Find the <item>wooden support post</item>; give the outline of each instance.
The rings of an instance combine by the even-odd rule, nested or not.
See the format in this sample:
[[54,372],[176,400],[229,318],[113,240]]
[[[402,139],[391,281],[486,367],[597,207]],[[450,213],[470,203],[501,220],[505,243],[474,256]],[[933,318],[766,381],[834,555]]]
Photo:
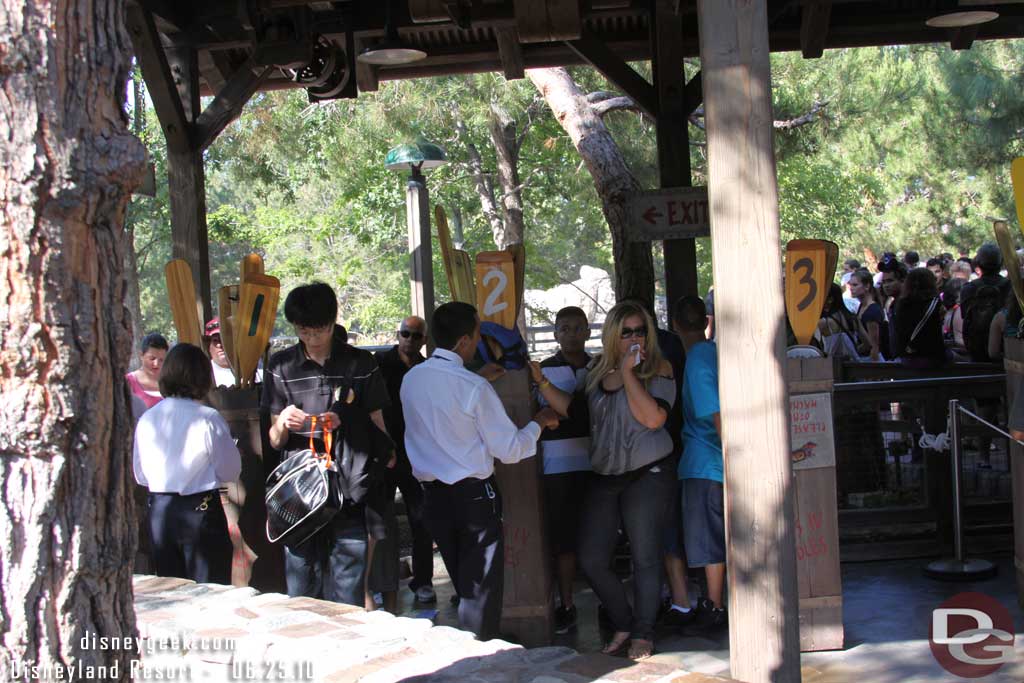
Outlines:
[[512,27],[506,28],[498,27],[495,30],[499,55],[504,75],[507,80],[514,80],[523,78],[525,72],[523,54],[516,30]]
[[169,149],[167,155],[168,176],[171,211],[172,255],[185,260],[191,268],[195,285],[195,290],[200,300],[205,322],[212,317],[205,193],[205,176],[202,152],[197,150],[173,151]]
[[[652,49],[652,68],[659,110],[656,125],[660,188],[692,186],[688,129],[688,116],[691,111],[684,69],[684,56],[682,52],[682,18],[675,10],[673,0],[655,0],[655,14],[651,29]],[[663,240],[666,307],[670,312],[675,301],[682,296],[698,294],[695,238]]]
[[774,157],[767,10],[767,0],[697,0],[708,153],[708,183],[718,335],[719,383],[724,452],[731,676],[752,683],[800,680],[797,573],[787,391],[785,383],[784,302],[780,295],[761,300],[748,296],[750,258],[758,259],[764,281],[782,283],[777,183]]
[[430,321],[434,310],[434,288],[432,264],[432,247],[429,211],[429,201],[425,178],[419,171],[414,170],[407,183],[407,210],[408,244],[410,262],[411,314]]

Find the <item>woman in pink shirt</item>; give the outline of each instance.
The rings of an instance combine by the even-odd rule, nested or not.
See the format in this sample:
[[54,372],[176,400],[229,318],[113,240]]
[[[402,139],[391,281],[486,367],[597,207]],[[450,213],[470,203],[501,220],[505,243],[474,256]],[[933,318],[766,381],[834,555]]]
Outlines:
[[133,394],[142,400],[147,409],[157,404],[163,398],[160,392],[159,380],[162,367],[169,348],[167,340],[161,335],[157,333],[150,333],[144,337],[140,345],[140,352],[141,364],[140,368],[125,375],[127,381]]

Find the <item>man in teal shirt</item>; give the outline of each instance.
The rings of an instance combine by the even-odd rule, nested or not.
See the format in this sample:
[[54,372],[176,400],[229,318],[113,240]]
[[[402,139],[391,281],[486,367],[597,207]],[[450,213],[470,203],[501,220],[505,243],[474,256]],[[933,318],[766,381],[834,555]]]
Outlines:
[[699,297],[685,296],[676,302],[673,312],[673,323],[686,351],[686,362],[682,392],[682,404],[684,416],[683,437],[683,454],[678,467],[678,476],[681,481],[684,546],[689,567],[704,567],[707,581],[708,595],[698,602],[698,615],[690,629],[707,635],[719,632],[727,625],[727,613],[723,598],[725,570],[725,547],[723,489],[723,459],[718,384],[717,352],[715,342],[707,340],[705,336],[708,320],[705,304]]

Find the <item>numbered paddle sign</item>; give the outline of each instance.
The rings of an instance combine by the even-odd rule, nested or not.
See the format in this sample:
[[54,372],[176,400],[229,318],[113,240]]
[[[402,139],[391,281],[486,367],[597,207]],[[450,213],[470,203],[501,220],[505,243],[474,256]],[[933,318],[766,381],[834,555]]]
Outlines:
[[480,252],[476,257],[477,307],[481,320],[496,322],[511,330],[516,325],[517,306],[515,290],[515,270],[513,253],[506,251]]
[[834,270],[835,264],[831,257],[832,249],[829,242],[822,240],[792,240],[787,244],[786,251],[785,280],[785,299],[788,318],[798,343],[804,345],[808,344],[813,336],[820,318],[832,279],[833,273],[827,272],[831,261]]
[[1017,213],[1019,227],[1022,233],[1024,233],[1024,157],[1019,157],[1014,159],[1011,165],[1011,180]]
[[1024,309],[1024,281],[1021,274],[1021,264],[1018,256],[1006,221],[994,220],[993,225],[995,236],[1003,257],[1003,262],[1010,280],[1012,288],[1019,305]]

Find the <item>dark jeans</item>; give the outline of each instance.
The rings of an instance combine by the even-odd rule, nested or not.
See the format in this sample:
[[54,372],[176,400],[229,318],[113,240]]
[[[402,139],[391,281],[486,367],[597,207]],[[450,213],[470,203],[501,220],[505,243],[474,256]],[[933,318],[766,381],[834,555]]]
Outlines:
[[284,549],[287,591],[290,597],[304,596],[364,607],[364,587],[366,568],[367,537],[364,506],[359,505],[345,507],[323,528],[303,544],[293,547],[286,545]]
[[[392,486],[398,488],[402,495],[413,540],[412,557],[412,568],[413,576],[409,586],[413,591],[422,586],[432,586],[433,570],[433,541],[424,518],[424,497],[423,488],[408,468],[396,468],[392,477]],[[394,491],[393,487],[391,493],[393,499]]]
[[[677,484],[674,470],[662,462],[642,473],[628,473],[621,475],[594,475],[585,504],[580,536],[579,557],[580,568],[609,614],[616,631],[630,631],[632,638],[651,639],[660,601],[665,516],[669,513]],[[617,539],[620,516],[630,542],[634,597],[632,610],[627,599],[625,588],[610,567]]]
[[504,556],[501,498],[493,478],[486,480],[466,479],[451,485],[430,482],[424,484],[426,524],[441,553],[453,585],[459,597],[459,624],[462,629],[472,631],[483,641],[498,636],[502,609]]
[[233,550],[219,493],[215,490],[186,496],[170,493],[149,493],[148,498],[148,515],[152,546],[151,552],[155,572],[159,576],[171,576],[189,579],[199,582],[230,584]]

